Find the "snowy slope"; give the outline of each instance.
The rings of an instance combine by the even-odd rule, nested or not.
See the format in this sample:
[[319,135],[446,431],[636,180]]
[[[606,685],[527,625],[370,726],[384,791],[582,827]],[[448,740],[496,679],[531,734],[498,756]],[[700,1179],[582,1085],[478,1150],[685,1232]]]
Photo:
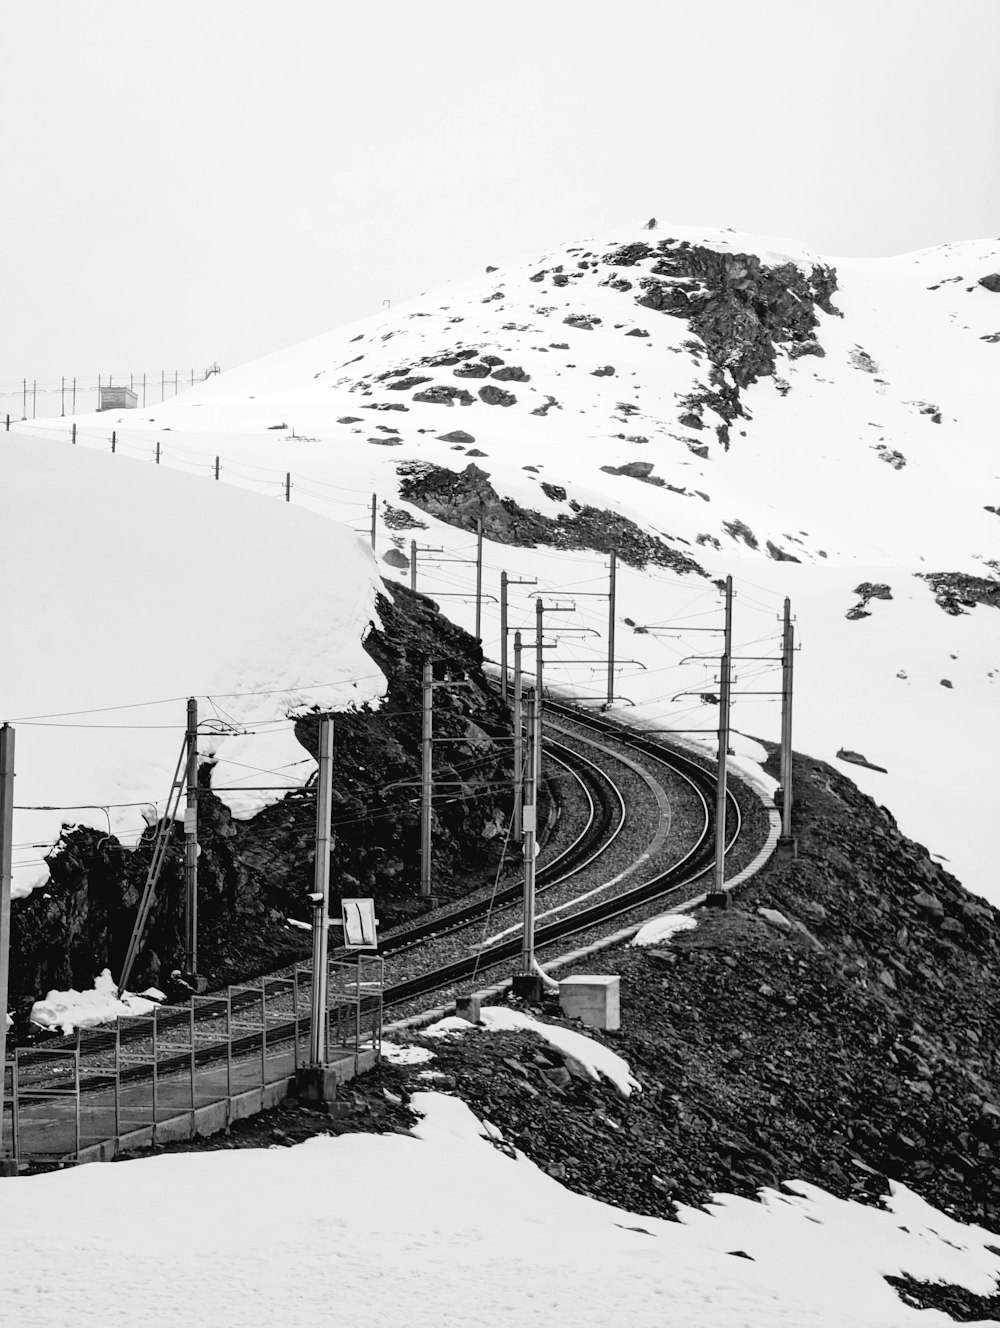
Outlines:
[[[552,517],[572,514],[571,502],[613,508],[698,562],[710,578],[735,575],[738,655],[774,655],[782,599],[791,596],[798,631],[795,745],[829,761],[842,748],[859,752],[889,773],[843,767],[972,888],[1000,900],[990,872],[989,815],[998,791],[992,752],[1000,735],[992,699],[999,663],[991,608],[980,605],[950,616],[915,573],[954,572],[993,579],[1000,526],[1000,477],[991,442],[992,386],[1000,344],[1000,294],[978,280],[1000,270],[1000,241],[967,242],[880,261],[822,259],[792,241],[664,227],[630,227],[505,266],[204,382],[160,408],[79,418],[79,442],[106,448],[114,427],[119,452],[151,461],[158,442],[165,465],[210,475],[219,456],[222,480],[281,498],[290,472],[292,502],[365,528],[370,493],[399,509],[397,465],[417,461],[463,469],[472,456],[498,493]],[[713,728],[718,714],[696,694],[713,691],[713,663],[680,660],[718,652],[718,636],[689,630],[720,624],[719,599],[708,578],[630,571],[619,567],[616,692],[627,716],[656,727]],[[538,578],[541,594],[577,605],[559,624],[587,629],[548,653],[549,681],[596,700],[602,698],[607,604],[595,596],[607,579],[601,556],[488,544],[486,591],[495,598],[499,573]],[[806,310],[801,327],[772,337],[773,371],[748,372],[737,347],[723,364],[698,312],[711,306],[713,255],[724,267],[722,282],[769,281],[779,322]],[[776,697],[777,673],[765,660],[739,661],[733,723],[740,733],[777,737]],[[419,582],[458,620],[471,627],[472,567],[421,555]],[[411,508],[425,528],[395,534],[380,523],[377,553],[416,538],[452,557],[469,557],[471,536]],[[889,586],[892,598],[871,600],[867,617],[846,618],[864,581]],[[651,287],[689,302],[690,317],[636,303]],[[515,589],[511,625],[533,625],[530,587]],[[493,659],[499,655],[496,603],[484,606],[484,646]],[[652,467],[647,481],[601,469],[637,463]],[[34,427],[66,437],[64,421]],[[542,482],[565,489],[566,500],[544,493]],[[456,404],[420,400],[448,390]],[[472,435],[472,442],[441,439],[457,429]],[[668,624],[669,633],[632,631],[637,627]]]
[[[296,741],[288,715],[317,704],[346,709],[381,696],[385,681],[361,645],[374,612],[377,572],[369,549],[346,528],[227,487],[213,487],[165,469],[157,473],[130,460],[9,433],[0,452],[0,544],[8,573],[0,583],[0,611],[10,644],[0,658],[0,694],[16,735],[14,894],[22,894],[47,878],[42,856],[56,840],[63,822],[95,825],[133,844],[157,805],[162,812],[184,735],[187,695],[200,697],[201,754],[218,758],[212,781],[222,786],[304,782],[316,764]],[[275,793],[221,793],[238,816],[250,815]]]
[[488,1132],[459,1099],[421,1092],[412,1103],[424,1116],[413,1137],[367,1134],[320,1137],[297,1147],[162,1156],[117,1166],[91,1166],[6,1183],[0,1227],[0,1295],[11,1322],[40,1328],[132,1326],[139,1305],[144,1326],[164,1328],[195,1318],[203,1328],[262,1323],[301,1328],[332,1316],[357,1328],[404,1320],[415,1328],[523,1328],[553,1321],[596,1328],[623,1321],[638,1328],[779,1328],[901,1327],[952,1323],[941,1311],[909,1309],[884,1280],[886,1274],[943,1280],[989,1296],[1000,1271],[994,1234],[953,1222],[902,1187],[894,1187],[891,1212],[860,1207],[805,1184],[763,1193],[761,1204],[722,1195],[706,1212],[682,1209],[680,1224],[632,1214],[570,1192],[519,1154],[514,1158],[490,1146]]

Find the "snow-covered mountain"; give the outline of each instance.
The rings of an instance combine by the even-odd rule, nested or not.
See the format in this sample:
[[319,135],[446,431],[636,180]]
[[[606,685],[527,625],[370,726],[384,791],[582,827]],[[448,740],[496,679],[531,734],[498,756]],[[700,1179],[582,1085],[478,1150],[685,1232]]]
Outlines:
[[[450,559],[470,557],[475,513],[485,520],[487,593],[496,597],[499,571],[538,582],[514,591],[510,625],[533,628],[532,593],[576,607],[558,626],[577,630],[547,654],[548,682],[597,701],[605,694],[606,558],[610,546],[643,567],[618,566],[616,705],[639,723],[692,730],[714,729],[713,682],[719,650],[719,636],[689,630],[721,625],[716,578],[732,572],[736,587],[737,678],[733,722],[738,734],[777,737],[775,656],[781,600],[790,596],[797,626],[795,745],[826,760],[854,751],[886,771],[844,768],[973,889],[994,897],[988,828],[997,785],[993,752],[999,727],[991,701],[1000,659],[994,644],[1000,480],[990,433],[996,360],[1000,353],[1000,241],[967,242],[879,261],[822,258],[786,240],[649,225],[629,227],[501,267],[214,378],[154,410],[77,418],[79,442],[105,447],[114,428],[119,452],[153,458],[209,477],[219,456],[221,479],[282,497],[290,473],[292,501],[364,527],[369,495],[379,494],[378,555],[415,537]],[[471,627],[473,568],[420,553],[418,584]],[[499,655],[497,605],[484,604],[484,649]],[[608,511],[645,533],[645,549],[625,539]],[[760,750],[744,738],[737,751],[751,757]],[[66,421],[34,426],[66,432]]]

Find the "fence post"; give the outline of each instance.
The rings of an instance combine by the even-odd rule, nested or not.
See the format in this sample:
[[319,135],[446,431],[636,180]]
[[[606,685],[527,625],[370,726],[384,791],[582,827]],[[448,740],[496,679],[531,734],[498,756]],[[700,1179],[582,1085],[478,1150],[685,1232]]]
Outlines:
[[189,1023],[190,1039],[190,1077],[191,1111],[192,1132],[194,1132],[195,1124],[196,1095],[195,1034],[195,1004],[193,996],[189,1002],[190,1019]]
[[71,425],[71,432],[72,444],[76,446],[77,438],[77,426],[75,422]]
[[214,466],[214,476],[216,481],[218,481],[220,477],[220,458],[216,455]]
[[158,466],[160,464],[161,454],[161,447],[160,442],[158,439],[156,443],[155,458],[155,462]]
[[291,477],[290,473],[286,473],[285,482],[285,501],[290,503],[291,483]]
[[111,438],[111,451],[113,455],[116,451],[116,431],[113,430]]

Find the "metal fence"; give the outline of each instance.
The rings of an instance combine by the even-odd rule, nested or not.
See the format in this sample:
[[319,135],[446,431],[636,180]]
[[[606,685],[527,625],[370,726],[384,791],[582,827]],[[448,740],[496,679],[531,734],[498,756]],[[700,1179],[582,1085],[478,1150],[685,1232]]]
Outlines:
[[[285,1090],[308,1059],[312,973],[309,964],[301,964],[287,977],[269,977],[212,995],[192,997],[186,1005],[171,1006],[95,1028],[80,1029],[57,1045],[15,1049],[9,1068],[3,1136],[11,1145],[17,1163],[70,1163],[224,1128],[231,1120],[264,1107],[269,1085]],[[354,1060],[355,1073],[361,1053],[381,1049],[383,962],[379,956],[361,955],[330,962],[326,1064]]]

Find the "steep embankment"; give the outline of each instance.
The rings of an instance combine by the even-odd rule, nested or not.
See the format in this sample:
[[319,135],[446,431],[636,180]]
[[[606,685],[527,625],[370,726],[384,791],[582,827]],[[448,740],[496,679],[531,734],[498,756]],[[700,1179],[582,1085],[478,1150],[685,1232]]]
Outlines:
[[[435,776],[452,787],[435,808],[435,881],[439,896],[460,892],[467,877],[493,874],[500,855],[509,794],[509,715],[482,674],[482,651],[466,632],[447,621],[426,598],[395,586],[378,604],[382,626],[368,634],[364,646],[390,683],[379,710],[338,714],[335,718],[333,908],[342,894],[374,896],[384,928],[415,909],[419,868],[419,812],[414,790],[420,775],[420,677],[425,660],[441,661],[436,676],[466,679],[470,687],[434,689],[436,735],[456,739],[435,749]],[[212,763],[201,766],[199,889],[200,968],[216,986],[249,978],[302,954],[302,934],[286,925],[287,916],[307,919],[315,837],[315,798],[310,790],[292,794],[248,820],[238,820],[208,788]],[[12,903],[11,1008],[24,1018],[32,1001],[50,988],[87,987],[105,965],[117,974],[130,934],[150,855],[149,842],[127,852],[114,837],[82,827],[66,831],[51,864],[50,885]],[[133,981],[164,980],[183,954],[182,834],[178,828],[168,856]],[[315,754],[316,722],[307,716],[296,724],[302,747]]]
[[830,767],[797,757],[799,857],[771,862],[728,911],[700,913],[697,927],[658,949],[604,951],[566,971],[620,973],[623,1028],[615,1035],[594,1034],[627,1059],[645,1090],[624,1100],[611,1085],[595,1083],[529,1035],[506,1033],[427,1041],[458,1093],[524,1151],[573,1188],[641,1212],[668,1216],[675,1201],[699,1203],[718,1190],[746,1195],[791,1177],[813,1181],[841,1195],[875,1202],[892,1176],[963,1220],[1000,1227],[1000,1201],[993,1178],[1000,1155],[1000,1006],[994,977],[1000,948],[1000,914],[966,892],[917,845],[900,836],[889,816]]

